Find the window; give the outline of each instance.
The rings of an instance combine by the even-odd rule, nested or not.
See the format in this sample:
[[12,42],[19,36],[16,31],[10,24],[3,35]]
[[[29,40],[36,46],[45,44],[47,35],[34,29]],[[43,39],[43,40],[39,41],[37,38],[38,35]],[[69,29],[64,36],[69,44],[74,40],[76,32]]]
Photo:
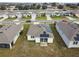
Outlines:
[[77,45],[79,43],[76,41],[72,43],[74,44],[72,45]]
[[47,42],[48,39],[46,38],[44,38],[44,42]]
[[31,36],[31,38],[34,38],[34,36]]
[[43,42],[43,38],[40,38],[40,42]]
[[10,48],[10,45],[8,44],[0,44],[0,48]]

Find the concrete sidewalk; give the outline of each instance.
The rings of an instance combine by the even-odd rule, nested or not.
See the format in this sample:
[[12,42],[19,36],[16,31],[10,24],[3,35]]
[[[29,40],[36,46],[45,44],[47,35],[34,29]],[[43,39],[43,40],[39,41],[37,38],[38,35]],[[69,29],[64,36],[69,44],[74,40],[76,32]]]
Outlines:
[[53,19],[49,16],[51,15],[46,14],[47,20],[51,20]]

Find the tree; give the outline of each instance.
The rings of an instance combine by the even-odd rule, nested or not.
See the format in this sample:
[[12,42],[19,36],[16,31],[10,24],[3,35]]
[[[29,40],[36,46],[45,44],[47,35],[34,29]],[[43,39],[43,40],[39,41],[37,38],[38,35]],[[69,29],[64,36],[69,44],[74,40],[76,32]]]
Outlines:
[[14,8],[18,8],[19,10],[23,10],[23,6],[19,5],[18,5]]
[[71,7],[69,8],[73,8],[74,9],[78,7],[74,4],[69,6]]
[[63,5],[58,5],[57,8],[59,9],[63,9]]
[[30,8],[30,6],[29,5],[25,5],[23,9],[25,10],[29,10]]
[[51,3],[52,6],[56,6],[56,3]]
[[66,6],[68,7],[72,4],[67,3]]
[[66,6],[74,9],[77,8],[78,4],[66,4]]
[[5,6],[1,6],[0,10],[1,9],[2,10],[6,10],[6,7]]
[[40,9],[41,6],[39,5],[38,4],[36,8],[39,9]]
[[43,9],[47,9],[47,6],[43,5],[42,8]]
[[35,2],[34,4],[33,2],[33,6],[36,6]]
[[36,4],[32,4],[30,8],[31,9],[36,9]]

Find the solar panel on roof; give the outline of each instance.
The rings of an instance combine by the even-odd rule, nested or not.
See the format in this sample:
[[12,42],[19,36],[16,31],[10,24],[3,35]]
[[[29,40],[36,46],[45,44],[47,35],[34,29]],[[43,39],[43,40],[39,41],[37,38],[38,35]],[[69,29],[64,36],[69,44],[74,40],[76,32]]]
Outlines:
[[45,30],[42,35],[41,33],[40,36],[41,37],[49,37],[49,34],[46,34]]

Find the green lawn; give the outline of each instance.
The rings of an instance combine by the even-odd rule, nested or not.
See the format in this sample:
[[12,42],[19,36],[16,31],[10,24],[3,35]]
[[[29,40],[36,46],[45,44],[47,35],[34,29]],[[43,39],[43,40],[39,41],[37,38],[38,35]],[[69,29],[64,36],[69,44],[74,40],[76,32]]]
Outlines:
[[36,20],[47,20],[47,17],[45,16],[38,17],[37,15]]
[[25,16],[21,17],[25,20],[27,20],[31,19],[31,16],[26,16],[28,17]]
[[65,16],[55,16],[51,17],[53,20],[61,20],[65,18]]
[[69,16],[76,19],[78,19],[78,17],[74,16]]
[[12,17],[14,18],[10,17],[5,19],[6,20],[15,20],[16,18],[17,17]]
[[0,29],[1,28],[5,25],[0,25]]
[[51,57],[55,56],[53,57],[57,56],[55,57],[60,56],[70,56],[74,57],[75,56],[79,56],[79,48],[72,49],[68,49],[60,36],[56,30],[55,25],[51,24],[50,25],[51,28],[54,35],[54,39],[53,43],[47,45],[49,46],[45,47],[41,47],[38,43],[37,45],[34,41],[32,42],[28,41],[26,35],[26,34],[28,30],[30,25],[28,24],[24,24],[24,29],[22,33],[19,37],[17,41],[16,42],[16,43],[11,50],[9,49],[3,48],[5,49],[0,49],[0,55],[1,57],[4,56],[2,57],[7,56],[13,57],[11,56],[15,57],[13,56],[18,57],[16,56],[21,57],[26,56],[27,57],[28,56],[33,57],[31,56],[35,57],[33,56],[39,57],[37,56],[46,57],[48,56]]

